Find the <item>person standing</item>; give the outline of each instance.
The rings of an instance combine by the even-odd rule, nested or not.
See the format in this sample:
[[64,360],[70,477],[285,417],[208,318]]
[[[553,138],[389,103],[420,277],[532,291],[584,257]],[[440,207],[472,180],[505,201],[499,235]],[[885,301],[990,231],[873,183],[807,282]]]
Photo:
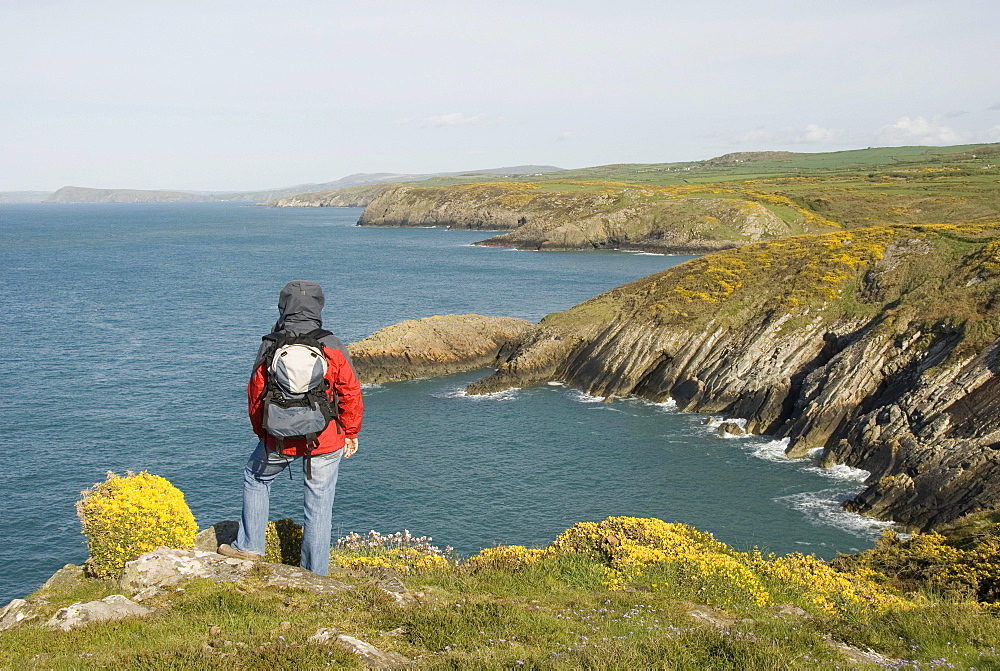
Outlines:
[[[231,545],[221,544],[217,552],[226,556],[255,560],[263,559],[269,512],[269,495],[272,482],[293,461],[302,459],[304,476],[304,524],[300,566],[319,575],[328,574],[332,527],[332,509],[341,458],[349,458],[357,451],[363,413],[361,389],[345,346],[339,338],[322,328],[321,314],[325,301],[322,288],[314,282],[292,281],[281,290],[278,303],[279,317],[270,334],[264,337],[247,389],[248,412],[253,430],[259,440],[244,469],[242,518],[237,538]],[[324,429],[311,439],[277,437],[266,430],[265,397],[268,390],[269,354],[273,352],[275,340],[282,336],[314,335],[321,345],[326,362],[325,391],[332,404],[336,405],[335,416]]]

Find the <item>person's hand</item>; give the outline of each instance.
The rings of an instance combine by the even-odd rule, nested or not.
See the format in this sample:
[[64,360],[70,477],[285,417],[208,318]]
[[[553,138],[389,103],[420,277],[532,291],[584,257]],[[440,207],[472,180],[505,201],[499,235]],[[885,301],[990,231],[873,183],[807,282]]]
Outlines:
[[358,438],[346,438],[344,446],[344,458],[349,458],[357,452],[358,448]]

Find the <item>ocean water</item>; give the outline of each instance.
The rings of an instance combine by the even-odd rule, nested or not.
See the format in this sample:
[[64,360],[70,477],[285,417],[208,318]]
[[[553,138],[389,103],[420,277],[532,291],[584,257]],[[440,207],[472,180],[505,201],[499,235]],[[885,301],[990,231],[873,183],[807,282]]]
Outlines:
[[[276,293],[290,279],[311,279],[327,291],[325,326],[350,342],[400,320],[439,314],[473,312],[538,320],[612,287],[685,261],[679,257],[612,252],[544,253],[473,247],[488,234],[434,229],[375,229],[355,227],[359,209],[275,209],[227,204],[176,205],[0,205],[0,375],[0,420],[5,444],[0,479],[0,560],[0,605],[31,592],[60,566],[87,558],[74,507],[80,493],[111,471],[146,470],[164,476],[182,490],[201,527],[239,516],[242,466],[254,443],[245,414],[245,383],[260,339],[276,318]],[[617,515],[649,516],[689,523],[741,548],[812,552],[824,557],[868,547],[884,524],[839,511],[838,502],[858,491],[863,472],[841,468],[825,472],[809,460],[786,460],[781,443],[764,437],[718,438],[704,416],[679,413],[670,405],[626,399],[606,404],[557,383],[476,398],[462,395],[464,385],[489,371],[366,388],[366,415],[359,454],[343,464],[335,509],[335,533],[410,530],[466,555],[498,543],[541,545],[575,522]],[[301,519],[301,471],[275,482],[271,517]]]

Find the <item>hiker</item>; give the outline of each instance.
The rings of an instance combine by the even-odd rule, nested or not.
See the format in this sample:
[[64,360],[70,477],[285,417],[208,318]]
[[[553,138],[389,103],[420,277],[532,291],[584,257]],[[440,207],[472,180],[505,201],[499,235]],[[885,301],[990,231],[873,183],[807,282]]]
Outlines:
[[281,290],[278,303],[279,317],[270,334],[264,336],[248,386],[248,410],[252,427],[259,440],[246,465],[244,473],[242,522],[235,542],[218,546],[219,554],[258,561],[263,558],[269,511],[270,484],[293,461],[302,460],[304,477],[304,524],[300,566],[317,574],[327,575],[331,548],[332,508],[341,457],[349,458],[357,451],[363,411],[360,386],[343,342],[328,331],[322,330],[321,313],[325,300],[321,286],[311,281],[291,281]]

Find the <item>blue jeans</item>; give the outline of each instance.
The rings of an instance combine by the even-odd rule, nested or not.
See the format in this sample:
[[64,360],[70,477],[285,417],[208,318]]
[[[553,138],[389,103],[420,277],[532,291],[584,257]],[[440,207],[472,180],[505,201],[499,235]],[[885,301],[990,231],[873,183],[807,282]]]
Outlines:
[[[343,449],[330,453],[311,456],[311,479],[304,478],[304,527],[300,566],[319,575],[327,576],[331,546],[332,512],[340,461],[343,453]],[[289,456],[266,450],[263,444],[259,442],[246,464],[244,476],[242,520],[237,538],[233,545],[237,550],[264,555],[265,549],[265,536],[269,515],[269,496],[271,483],[290,463],[302,457]]]

